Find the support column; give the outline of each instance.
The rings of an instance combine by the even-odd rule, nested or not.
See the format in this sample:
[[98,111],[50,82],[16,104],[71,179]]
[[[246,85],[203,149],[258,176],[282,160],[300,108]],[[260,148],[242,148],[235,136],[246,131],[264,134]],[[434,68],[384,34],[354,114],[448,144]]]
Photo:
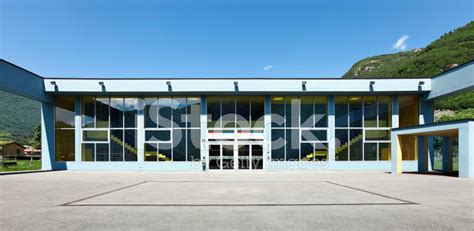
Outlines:
[[82,153],[81,134],[81,125],[82,127],[81,120],[81,98],[80,96],[76,96],[75,105],[75,162],[81,162],[82,160]]
[[54,142],[55,138],[54,115],[54,102],[42,102],[41,107],[41,151],[42,165],[41,170],[56,170],[55,161],[55,155]]
[[271,108],[271,97],[269,96],[265,96],[264,109],[264,154],[263,167],[266,171],[268,169],[269,163],[271,160]]
[[[420,110],[419,119],[419,123],[420,125],[425,124],[429,124],[434,122],[434,103],[431,101],[426,100],[428,94],[426,94],[421,97],[420,96],[419,112]],[[428,171],[432,171],[434,164],[434,144],[433,137],[429,136],[424,139],[427,139],[426,150],[428,157]],[[421,145],[421,141],[418,140],[418,147]]]
[[420,173],[424,173],[428,172],[428,137],[422,136],[418,136],[417,141],[418,139],[418,172]]
[[441,138],[443,139],[442,143],[442,168],[444,173],[448,173],[452,172],[452,157],[453,159],[452,152],[452,148],[450,147],[452,143],[452,138],[446,136]]
[[139,98],[139,102],[137,116],[137,161],[141,167],[142,164],[143,166],[144,160],[144,140],[145,142],[144,135],[145,134],[144,127],[145,127],[144,120],[144,111],[146,104],[144,99],[143,98]]
[[394,134],[392,134],[391,139],[391,170],[392,174],[396,175],[397,174],[401,174],[402,172],[402,156],[400,142],[400,138],[398,135]]
[[200,142],[200,149],[201,163],[205,165],[207,169],[208,164],[207,155],[207,135],[208,131],[207,126],[207,100],[206,96],[201,96],[201,102],[200,123],[200,134],[201,138],[199,142]]
[[335,144],[336,146],[335,137],[335,105],[334,96],[329,96],[328,99],[328,146],[329,162],[334,162],[335,160],[335,151],[336,149]]
[[459,140],[458,144],[459,148],[458,154],[459,170],[459,177],[464,178],[474,178],[474,142],[471,141],[474,140],[474,122],[470,121],[467,125],[460,128],[459,131]]

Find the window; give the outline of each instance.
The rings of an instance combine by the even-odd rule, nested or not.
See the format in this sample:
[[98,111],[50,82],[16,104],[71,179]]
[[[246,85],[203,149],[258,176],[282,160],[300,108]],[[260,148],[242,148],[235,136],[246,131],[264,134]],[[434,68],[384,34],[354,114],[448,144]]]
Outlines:
[[[418,96],[399,96],[399,126],[404,127],[418,125],[419,123],[419,100]],[[417,144],[417,140],[416,136],[401,136],[400,139],[400,145],[403,150],[402,155],[402,160],[417,160],[417,150],[416,146]]]
[[277,161],[283,161],[281,160],[291,161],[328,160],[327,137],[327,97],[323,96],[303,96],[299,97],[275,96],[271,98],[272,138],[272,160]]
[[82,151],[82,161],[137,161],[137,117],[139,106],[139,102],[138,98],[130,97],[100,97],[84,96],[81,100],[81,105],[82,129],[81,133]]
[[75,96],[56,96],[55,99],[55,161],[74,161],[75,159],[75,106]]
[[335,159],[338,161],[366,161],[389,160],[390,150],[386,144],[390,143],[391,111],[391,105],[392,97],[388,96],[335,96],[336,137]]
[[144,161],[200,161],[200,114],[201,110],[199,97],[194,97],[178,96],[176,97],[149,97],[145,98],[145,128]]

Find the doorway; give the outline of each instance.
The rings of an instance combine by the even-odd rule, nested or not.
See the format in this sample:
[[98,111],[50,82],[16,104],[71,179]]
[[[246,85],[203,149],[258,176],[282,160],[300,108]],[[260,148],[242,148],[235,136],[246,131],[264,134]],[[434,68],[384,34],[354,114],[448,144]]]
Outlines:
[[223,142],[224,143],[210,143],[208,150],[208,169],[211,170],[259,170],[263,169],[263,144],[259,143],[237,143],[231,142],[227,143]]

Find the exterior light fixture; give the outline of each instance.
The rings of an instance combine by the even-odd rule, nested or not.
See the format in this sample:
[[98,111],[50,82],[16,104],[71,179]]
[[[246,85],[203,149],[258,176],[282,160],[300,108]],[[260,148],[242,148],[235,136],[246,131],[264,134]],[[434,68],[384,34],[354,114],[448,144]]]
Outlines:
[[171,86],[171,82],[170,81],[166,81],[166,85],[169,86]]
[[236,86],[238,86],[238,81],[234,81],[234,86],[238,87]]
[[375,85],[375,81],[370,81],[370,86],[371,86]]
[[425,84],[425,82],[424,81],[420,81],[419,84],[420,86]]
[[307,82],[308,81],[302,81],[302,85],[305,86],[306,86]]
[[104,82],[100,81],[98,84],[101,86],[104,86]]
[[50,84],[54,86],[56,86],[57,85],[55,81],[51,81]]

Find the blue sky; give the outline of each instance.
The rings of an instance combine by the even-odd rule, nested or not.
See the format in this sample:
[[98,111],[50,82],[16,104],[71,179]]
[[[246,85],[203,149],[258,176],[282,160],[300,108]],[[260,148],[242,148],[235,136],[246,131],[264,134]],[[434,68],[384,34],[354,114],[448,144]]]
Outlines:
[[292,77],[340,77],[358,60],[370,56],[408,50],[425,46],[448,31],[464,25],[473,19],[473,4],[471,0],[422,1],[416,0],[408,1],[262,1],[233,1],[227,0],[217,1],[99,0],[93,1],[81,0],[0,0],[0,57],[41,75],[52,77],[263,77],[271,76]]

